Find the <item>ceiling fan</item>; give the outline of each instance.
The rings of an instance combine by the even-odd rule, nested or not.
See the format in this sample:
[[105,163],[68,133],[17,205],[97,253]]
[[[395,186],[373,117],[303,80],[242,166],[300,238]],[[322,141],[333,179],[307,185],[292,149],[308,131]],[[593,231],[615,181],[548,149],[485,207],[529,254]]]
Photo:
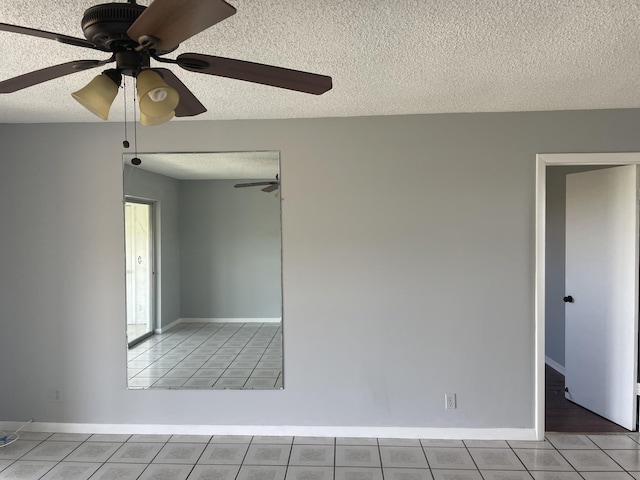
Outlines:
[[279,189],[280,183],[278,174],[275,180],[276,181],[263,181],[244,183],[239,183],[234,185],[234,188],[241,188],[259,186],[265,186],[260,190],[268,193]]
[[158,125],[175,117],[188,117],[204,113],[207,109],[170,69],[151,67],[151,59],[160,63],[173,64],[189,71],[240,80],[318,95],[332,89],[332,79],[328,76],[245,61],[196,53],[183,53],[172,59],[163,56],[176,50],[180,43],[236,13],[236,9],[224,0],[155,0],[147,7],[136,4],[134,0],[127,3],[106,3],[93,6],[85,11],[81,24],[86,40],[48,31],[1,23],[0,30],[48,39],[75,46],[111,53],[110,58],[103,60],[76,60],[34,71],[0,82],[0,93],[10,93],[70,74],[106,65],[115,62],[115,68],[107,69],[82,89],[72,94],[75,99],[92,112],[105,120],[122,80],[122,75],[135,77],[140,109],[140,120],[143,125]]

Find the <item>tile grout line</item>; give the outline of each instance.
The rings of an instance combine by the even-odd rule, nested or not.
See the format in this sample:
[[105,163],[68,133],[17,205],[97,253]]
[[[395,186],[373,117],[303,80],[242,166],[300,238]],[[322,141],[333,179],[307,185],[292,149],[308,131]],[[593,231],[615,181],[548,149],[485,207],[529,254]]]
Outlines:
[[338,439],[336,436],[333,440],[333,480],[335,480],[337,472],[336,470],[336,466],[338,462]]
[[432,471],[430,463],[427,457],[424,445],[422,443],[421,439],[418,439],[418,445],[421,451],[427,465],[427,467],[430,472]]
[[511,444],[507,441],[506,441],[508,448],[515,457],[520,463],[525,471],[529,474],[529,476],[533,478],[533,477],[522,460],[521,459],[517,454]]
[[[549,440],[549,441],[554,448],[557,453],[566,461],[573,470],[575,472],[581,477],[584,479],[584,477],[572,463],[562,453],[558,447]],[[599,448],[593,441],[592,443],[599,449]],[[586,438],[590,441],[591,441],[588,437]],[[576,435],[579,437],[581,434]],[[567,450],[573,450],[571,449],[564,449]],[[579,449],[572,449],[575,450],[581,450]]]
[[380,445],[380,439],[378,438],[376,438],[376,443],[378,455],[378,458],[380,462],[380,473],[381,471],[382,480],[384,480],[384,471],[382,461],[382,457]]
[[289,470],[289,465],[291,460],[291,456],[293,451],[293,445],[295,441],[295,436],[292,436],[291,443],[289,447],[289,454],[287,459],[287,463],[285,467],[285,471],[284,480],[286,480],[287,474]]
[[480,473],[480,469],[477,463],[469,450],[469,448],[464,440],[463,439],[463,444],[465,449],[467,453],[471,459],[476,468],[476,472],[477,470],[479,474],[482,478],[482,474]]
[[[268,344],[264,351],[260,356],[260,358],[256,364],[252,369],[250,374],[247,378],[246,383],[242,386],[244,387],[251,377],[251,376],[257,367],[258,364],[264,355],[268,347]],[[243,349],[244,350],[255,337],[260,329],[264,326],[264,323],[261,323],[261,325],[259,329],[258,329],[247,343]],[[272,343],[270,339],[269,344]],[[275,332],[274,335],[275,337]]]

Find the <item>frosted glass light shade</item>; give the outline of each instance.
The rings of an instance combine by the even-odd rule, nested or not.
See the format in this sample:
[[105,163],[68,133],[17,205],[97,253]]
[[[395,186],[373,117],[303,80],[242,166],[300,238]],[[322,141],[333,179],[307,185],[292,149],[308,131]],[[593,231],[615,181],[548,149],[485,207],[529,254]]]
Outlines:
[[140,112],[147,117],[165,117],[173,112],[179,103],[179,95],[177,91],[165,83],[160,74],[149,69],[144,69],[137,75],[136,86],[138,95]]
[[85,87],[71,94],[73,98],[90,111],[104,120],[107,120],[110,108],[118,92],[118,85],[110,77],[103,73],[90,81]]
[[175,112],[173,110],[168,114],[163,116],[157,117],[150,117],[141,112],[140,115],[140,123],[144,126],[153,126],[162,124],[167,122],[171,120],[175,116]]

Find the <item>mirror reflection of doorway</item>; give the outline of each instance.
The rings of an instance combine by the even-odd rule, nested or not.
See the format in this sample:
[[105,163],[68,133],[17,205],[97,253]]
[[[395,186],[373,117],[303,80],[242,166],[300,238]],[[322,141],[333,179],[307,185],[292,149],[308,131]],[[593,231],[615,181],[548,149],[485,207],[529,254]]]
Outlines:
[[152,335],[155,327],[153,303],[154,291],[153,218],[153,204],[128,198],[125,205],[126,284],[127,308],[127,339],[129,347]]

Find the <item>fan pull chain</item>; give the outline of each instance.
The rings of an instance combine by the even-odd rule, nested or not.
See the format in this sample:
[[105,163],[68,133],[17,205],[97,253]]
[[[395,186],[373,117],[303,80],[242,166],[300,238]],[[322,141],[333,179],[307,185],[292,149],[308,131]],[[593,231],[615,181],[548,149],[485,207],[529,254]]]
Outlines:
[[138,158],[137,139],[137,117],[136,119],[137,108],[136,99],[134,95],[133,101],[134,107],[134,113],[133,111],[134,119],[133,123],[134,127],[134,156],[131,161],[132,165],[138,166],[142,163],[140,158]]
[[126,79],[123,79],[123,88],[124,110],[124,136],[123,147],[128,149],[130,145],[128,140],[127,133],[127,96],[126,98],[127,91],[127,83]]

